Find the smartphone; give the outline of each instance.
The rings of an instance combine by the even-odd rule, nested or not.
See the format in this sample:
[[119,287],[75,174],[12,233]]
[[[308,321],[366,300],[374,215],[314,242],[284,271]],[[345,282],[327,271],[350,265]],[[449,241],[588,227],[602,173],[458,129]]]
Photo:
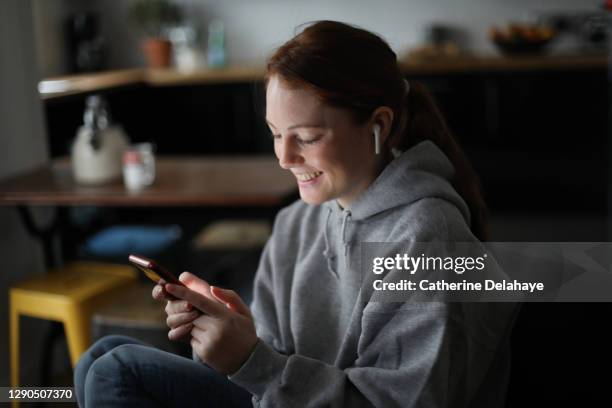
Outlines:
[[162,279],[167,283],[170,283],[184,286],[173,273],[170,272],[165,268],[156,262],[152,260],[142,256],[134,254],[129,254],[129,262],[139,268],[148,278],[157,283]]

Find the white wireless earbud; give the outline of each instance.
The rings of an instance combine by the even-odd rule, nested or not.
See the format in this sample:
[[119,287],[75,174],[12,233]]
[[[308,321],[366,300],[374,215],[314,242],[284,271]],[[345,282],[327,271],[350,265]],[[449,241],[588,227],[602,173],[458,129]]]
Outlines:
[[375,154],[380,154],[380,130],[380,125],[376,124],[374,124],[373,127],[374,138],[375,146]]

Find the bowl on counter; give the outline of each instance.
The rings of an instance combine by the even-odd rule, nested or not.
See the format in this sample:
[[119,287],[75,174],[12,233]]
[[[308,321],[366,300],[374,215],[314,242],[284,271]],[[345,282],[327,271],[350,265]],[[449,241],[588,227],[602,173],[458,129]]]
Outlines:
[[554,30],[547,26],[540,25],[522,24],[513,23],[501,28],[495,27],[491,27],[489,34],[490,39],[503,54],[514,55],[531,55],[543,53],[554,38],[555,34]]

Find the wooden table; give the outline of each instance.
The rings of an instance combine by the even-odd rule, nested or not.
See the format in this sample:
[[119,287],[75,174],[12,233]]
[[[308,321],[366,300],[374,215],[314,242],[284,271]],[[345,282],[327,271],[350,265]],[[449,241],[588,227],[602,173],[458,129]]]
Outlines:
[[[62,263],[55,255],[53,242],[66,220],[64,209],[69,206],[142,207],[164,207],[253,208],[273,211],[286,204],[297,188],[294,176],[279,167],[276,158],[267,156],[165,157],[161,156],[156,161],[156,179],[154,184],[138,192],[131,192],[125,189],[121,180],[98,186],[88,186],[78,185],[73,178],[70,161],[66,158],[53,160],[50,164],[21,175],[0,181],[0,205],[16,205],[23,223],[29,233],[41,242],[47,268],[55,267]],[[48,225],[41,227],[36,225],[29,212],[29,206],[51,206],[59,208],[58,215]]]
[[288,196],[295,192],[297,187],[294,177],[290,173],[280,168],[276,159],[270,156],[258,157],[230,157],[159,157],[156,163],[156,180],[153,185],[138,192],[131,192],[125,189],[121,180],[108,184],[97,186],[84,186],[76,184],[72,175],[70,163],[67,159],[54,160],[51,164],[37,169],[29,173],[17,176],[0,182],[0,205],[43,205],[66,206],[85,205],[108,206],[166,206],[170,207],[195,206],[260,207],[275,207],[284,204]]

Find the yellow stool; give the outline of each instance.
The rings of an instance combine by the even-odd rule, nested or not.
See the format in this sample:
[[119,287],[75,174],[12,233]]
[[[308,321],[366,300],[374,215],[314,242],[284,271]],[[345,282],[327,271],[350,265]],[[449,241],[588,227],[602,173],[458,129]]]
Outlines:
[[10,342],[11,364],[11,385],[16,388],[19,384],[19,317],[22,315],[63,322],[72,366],[75,366],[80,356],[91,343],[90,324],[93,309],[102,302],[111,290],[122,287],[137,280],[137,273],[131,266],[89,262],[74,262],[42,276],[20,282],[10,289]]

